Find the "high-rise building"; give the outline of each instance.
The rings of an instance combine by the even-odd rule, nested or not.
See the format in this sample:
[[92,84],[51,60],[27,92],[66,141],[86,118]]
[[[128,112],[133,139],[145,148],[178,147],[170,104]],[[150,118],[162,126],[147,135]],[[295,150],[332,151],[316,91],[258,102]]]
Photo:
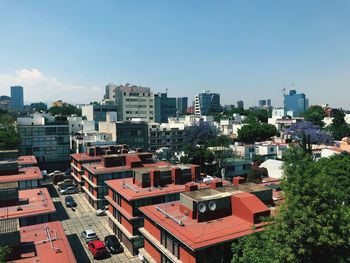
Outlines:
[[23,110],[24,102],[23,91],[23,87],[21,86],[11,86],[11,109],[19,110]]
[[122,121],[126,121],[134,119],[139,119],[143,121],[149,122],[153,122],[155,120],[154,103],[154,98],[153,94],[150,89],[150,88],[132,85],[128,83],[126,84],[117,86],[115,90],[115,103],[117,106],[118,120]]
[[293,117],[299,117],[301,113],[306,112],[309,106],[309,102],[304,93],[297,93],[296,90],[290,90],[289,94],[285,95],[284,96],[284,106],[285,110],[293,113]]
[[180,98],[176,98],[176,107],[177,113],[185,113],[187,112],[188,104],[188,98],[186,97],[178,97]]
[[244,102],[241,100],[240,100],[236,102],[236,108],[240,109],[244,109]]
[[259,108],[263,109],[270,108],[271,108],[272,104],[271,106],[271,99],[261,99],[263,100],[259,100]]
[[172,117],[176,116],[177,109],[176,106],[176,98],[169,98],[166,93],[159,93],[154,95],[155,113],[155,122],[160,123],[167,123],[169,117]]
[[117,87],[117,85],[113,84],[109,84],[105,86],[105,91],[104,100],[106,103],[107,104],[115,104],[115,91]]
[[202,91],[202,92],[195,96],[195,114],[198,115],[207,115],[208,113],[215,112],[219,112],[220,110],[220,94],[216,93],[212,93],[209,91]]

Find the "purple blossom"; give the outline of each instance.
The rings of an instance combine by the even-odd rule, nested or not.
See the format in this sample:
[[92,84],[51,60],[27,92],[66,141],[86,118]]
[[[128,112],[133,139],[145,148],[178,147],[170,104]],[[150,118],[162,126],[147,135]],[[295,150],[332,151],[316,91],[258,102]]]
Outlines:
[[284,133],[291,136],[293,140],[299,141],[302,140],[303,134],[304,132],[307,137],[310,136],[310,142],[313,144],[330,144],[334,141],[331,135],[326,132],[321,130],[318,126],[308,121],[303,121],[294,124],[284,130]]

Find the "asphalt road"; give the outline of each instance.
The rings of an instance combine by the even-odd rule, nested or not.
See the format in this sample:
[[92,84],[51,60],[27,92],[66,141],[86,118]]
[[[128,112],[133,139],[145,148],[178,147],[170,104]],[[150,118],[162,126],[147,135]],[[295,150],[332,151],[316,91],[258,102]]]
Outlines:
[[109,262],[117,263],[142,262],[136,257],[131,255],[128,250],[124,249],[124,253],[109,256],[108,258],[98,260],[94,260],[91,253],[88,249],[87,244],[81,239],[80,234],[84,229],[93,229],[101,240],[103,240],[105,236],[113,233],[108,224],[108,218],[104,216],[99,217],[95,215],[95,211],[87,202],[82,193],[72,195],[78,206],[74,210],[70,208],[66,208],[64,204],[64,196],[58,195],[56,188],[52,185],[48,185],[49,190],[57,211],[57,218],[62,224],[71,246],[76,259],[79,263],[92,262]]

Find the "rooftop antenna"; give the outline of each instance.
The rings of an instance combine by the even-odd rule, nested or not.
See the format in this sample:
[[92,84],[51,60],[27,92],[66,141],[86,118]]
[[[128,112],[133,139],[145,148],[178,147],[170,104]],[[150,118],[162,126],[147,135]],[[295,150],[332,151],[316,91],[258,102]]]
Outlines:
[[168,88],[166,88],[166,94],[168,94]]

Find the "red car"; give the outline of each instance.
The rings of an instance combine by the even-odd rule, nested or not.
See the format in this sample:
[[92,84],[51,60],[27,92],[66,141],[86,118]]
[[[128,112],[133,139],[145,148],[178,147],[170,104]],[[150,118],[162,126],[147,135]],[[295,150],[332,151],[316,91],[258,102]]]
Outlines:
[[106,256],[107,254],[108,256],[108,252],[104,243],[105,242],[103,242],[99,240],[93,240],[88,243],[88,247],[90,251],[93,255],[94,259]]

